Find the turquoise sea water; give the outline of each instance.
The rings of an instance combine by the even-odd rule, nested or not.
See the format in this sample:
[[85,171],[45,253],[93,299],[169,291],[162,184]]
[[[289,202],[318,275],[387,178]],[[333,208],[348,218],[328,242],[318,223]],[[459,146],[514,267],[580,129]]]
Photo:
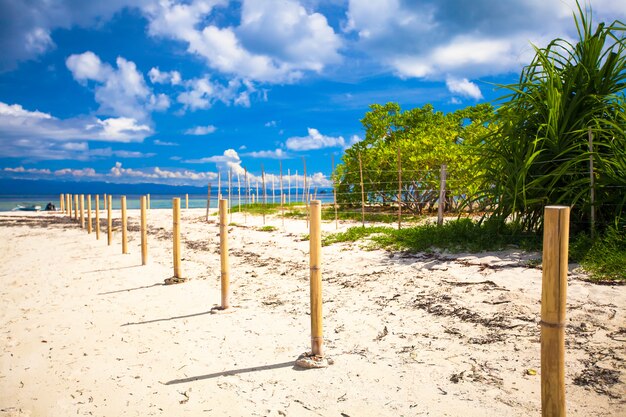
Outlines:
[[[0,211],[11,211],[18,205],[28,206],[35,205],[40,205],[43,210],[50,201],[59,210],[59,195],[0,195]],[[151,209],[172,209],[172,200],[175,196],[181,198],[181,207],[185,208],[185,195],[156,195],[152,194],[150,197],[150,205]],[[189,194],[189,208],[206,208],[207,200],[207,195]],[[128,209],[140,209],[140,195],[126,195]],[[333,198],[332,194],[318,194],[317,198],[324,203],[331,203]],[[112,195],[112,209],[120,209],[120,196]],[[217,208],[218,204],[217,195],[212,195],[210,203],[211,208]],[[238,194],[234,191],[231,204],[234,206],[238,204],[239,200]],[[268,204],[272,202],[271,192],[267,197]],[[274,201],[280,203],[280,198],[277,192]],[[103,198],[101,194],[100,199],[100,208],[103,209]],[[241,204],[245,204],[245,195],[241,196]],[[95,206],[95,196],[92,196],[92,206]],[[292,197],[292,202],[295,202],[295,193]],[[228,198],[227,193],[222,196]]]

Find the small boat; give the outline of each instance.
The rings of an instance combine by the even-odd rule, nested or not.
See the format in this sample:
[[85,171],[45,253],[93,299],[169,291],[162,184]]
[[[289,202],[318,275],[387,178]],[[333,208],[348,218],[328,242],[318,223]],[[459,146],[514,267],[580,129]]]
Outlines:
[[18,204],[13,210],[16,211],[39,211],[41,210],[41,206],[39,205],[32,205],[26,206]]

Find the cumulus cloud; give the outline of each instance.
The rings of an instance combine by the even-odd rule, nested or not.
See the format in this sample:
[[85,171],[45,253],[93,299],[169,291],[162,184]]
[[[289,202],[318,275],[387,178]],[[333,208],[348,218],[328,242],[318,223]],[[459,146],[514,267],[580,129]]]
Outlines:
[[46,169],[29,168],[27,169],[22,166],[21,166],[14,168],[8,167],[4,168],[3,171],[13,173],[22,173],[35,174],[50,175],[52,170]]
[[111,18],[117,11],[129,6],[138,7],[151,0],[126,0],[84,1],[62,0],[53,1],[43,0],[18,1],[2,0],[0,4],[0,13],[2,20],[0,27],[0,72],[14,69],[19,62],[36,58],[54,48],[55,44],[51,35],[54,30],[60,28],[70,28],[74,26],[92,27],[99,22],[104,22]]
[[35,110],[33,111],[25,109],[19,104],[9,104],[0,102],[0,154],[6,157],[19,158],[28,158],[33,160],[87,158],[89,154],[83,154],[87,149],[86,142],[96,141],[125,143],[142,141],[153,133],[152,129],[147,125],[130,118],[110,118],[102,119],[90,117],[59,119],[50,114]]
[[206,126],[197,126],[193,128],[191,128],[185,131],[186,136],[187,135],[207,135],[215,132],[216,131],[216,127],[212,125],[208,125]]
[[161,111],[167,109],[170,104],[169,98],[163,94],[155,95],[146,84],[142,73],[137,70],[136,64],[121,57],[116,58],[116,69],[107,63],[103,63],[97,55],[90,51],[79,54],[73,54],[66,59],[66,66],[72,73],[74,79],[82,84],[92,81],[96,83],[95,90],[95,99],[100,105],[99,113],[103,114],[131,118],[139,120],[147,120],[151,111]]
[[[573,37],[572,12],[576,8],[574,0],[554,1],[542,1],[513,0],[505,2],[493,0],[479,0],[471,3],[471,7],[461,0],[450,0],[409,2],[398,0],[350,0],[346,14],[347,22],[343,30],[357,38],[354,46],[363,53],[402,77],[413,77],[435,79],[475,77],[518,71],[521,66],[527,63],[533,52],[529,42],[544,45],[548,40],[569,35]],[[593,9],[596,20],[612,21],[617,18],[626,18],[626,5],[608,0],[600,0],[593,3]]]
[[177,71],[163,71],[165,72],[160,71],[158,67],[153,67],[148,73],[149,78],[153,84],[166,84],[177,85],[181,84],[182,80],[181,74]]
[[193,1],[185,4],[164,0],[144,6],[144,12],[149,20],[149,33],[154,36],[165,37],[185,42],[189,52],[205,59],[208,66],[220,72],[251,80],[278,83],[293,81],[301,77],[303,71],[320,71],[326,66],[340,60],[338,51],[342,44],[341,39],[330,26],[324,16],[318,13],[310,13],[295,0],[244,0],[241,10],[240,26],[234,27],[219,27],[207,19],[215,8],[228,6],[228,1]]
[[446,81],[447,89],[454,94],[459,94],[459,95],[475,99],[477,100],[483,97],[481,92],[478,86],[474,83],[470,81],[466,78],[460,79],[449,77]]
[[208,76],[184,81],[183,85],[186,90],[178,94],[177,99],[179,103],[183,104],[185,109],[189,109],[193,111],[200,109],[209,109],[217,102],[221,102],[228,106],[232,104],[244,107],[250,107],[251,104],[250,97],[258,91],[253,84],[246,80],[232,79],[225,84],[212,81]]
[[281,149],[279,147],[278,149],[272,150],[253,151],[242,154],[242,156],[248,156],[253,158],[268,159],[287,159],[292,157]]
[[161,140],[156,139],[152,142],[156,145],[161,146],[179,146],[179,144],[177,143],[165,141],[161,141]]
[[313,150],[331,147],[344,147],[346,143],[344,138],[342,136],[336,137],[328,136],[321,134],[316,128],[308,128],[308,135],[303,137],[292,137],[288,138],[285,144],[288,149],[296,151],[300,151]]
[[241,165],[241,160],[237,152],[233,149],[226,149],[222,155],[218,155],[196,159],[185,160],[186,163],[200,164],[213,163],[215,164],[219,172],[228,172],[232,170],[232,172],[242,174],[244,173],[244,169]]

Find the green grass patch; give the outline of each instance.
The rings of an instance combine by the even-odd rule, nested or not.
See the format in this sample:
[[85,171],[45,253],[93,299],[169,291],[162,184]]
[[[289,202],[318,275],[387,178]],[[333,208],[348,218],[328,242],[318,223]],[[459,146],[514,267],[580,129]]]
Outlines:
[[322,237],[322,246],[327,246],[331,244],[342,242],[350,242],[358,240],[369,236],[376,233],[384,233],[392,229],[382,226],[364,227],[358,226],[354,226],[356,227],[351,227],[344,232],[334,233]]
[[[398,219],[397,213],[390,213],[366,211],[364,216],[366,222],[392,223],[396,223]],[[362,221],[362,214],[357,207],[356,209],[350,211],[338,210],[337,217],[340,220],[347,220]],[[335,220],[335,212],[333,207],[322,208],[322,220]],[[418,220],[422,217],[416,216],[406,214],[402,214],[402,222],[410,222]]]
[[372,248],[380,248],[396,250],[404,250],[413,252],[430,251],[436,248],[456,252],[466,251],[475,252],[487,250],[500,250],[512,245],[529,250],[536,250],[540,248],[540,237],[534,234],[523,234],[509,227],[499,231],[493,225],[484,223],[480,224],[469,219],[460,219],[447,222],[440,226],[433,224],[420,225],[399,230],[388,227],[352,227],[345,232],[328,235],[322,240],[326,244],[348,241],[354,241],[371,235]]
[[[269,203],[265,204],[261,203],[253,203],[255,204],[236,205],[231,208],[232,213],[239,212],[244,212],[255,215],[272,214],[280,214],[281,208],[281,203]],[[283,205],[285,211],[285,215],[287,215],[287,210],[289,210],[296,206],[302,205],[299,203],[292,203]]]
[[266,226],[259,227],[257,230],[265,232],[272,232],[277,230],[278,229],[274,226],[270,225],[264,225]]
[[613,227],[606,230],[604,234],[593,241],[588,235],[580,234],[574,238],[570,246],[570,259],[581,264],[584,270],[591,274],[591,279],[595,281],[617,281],[626,282],[626,229],[620,231]]

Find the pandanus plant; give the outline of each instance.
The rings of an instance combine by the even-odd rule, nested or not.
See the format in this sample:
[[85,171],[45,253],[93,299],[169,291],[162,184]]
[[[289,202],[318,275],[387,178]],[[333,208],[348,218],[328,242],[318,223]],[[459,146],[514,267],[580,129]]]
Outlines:
[[[626,221],[626,120],[625,114],[626,58],[626,27],[623,22],[601,23],[593,31],[591,12],[584,10],[577,2],[578,10],[573,14],[579,38],[575,44],[563,39],[555,39],[544,48],[535,47],[535,57],[523,70],[518,84],[503,86],[510,91],[496,115],[497,131],[482,139],[478,145],[483,193],[477,198],[491,202],[494,211],[491,219],[503,222],[512,220],[524,230],[538,230],[542,225],[543,206],[550,204],[562,204],[572,206],[572,228],[589,230],[595,217],[595,226],[600,229],[622,224]],[[590,175],[590,160],[593,160],[593,174]],[[590,150],[590,138],[593,144]]]

